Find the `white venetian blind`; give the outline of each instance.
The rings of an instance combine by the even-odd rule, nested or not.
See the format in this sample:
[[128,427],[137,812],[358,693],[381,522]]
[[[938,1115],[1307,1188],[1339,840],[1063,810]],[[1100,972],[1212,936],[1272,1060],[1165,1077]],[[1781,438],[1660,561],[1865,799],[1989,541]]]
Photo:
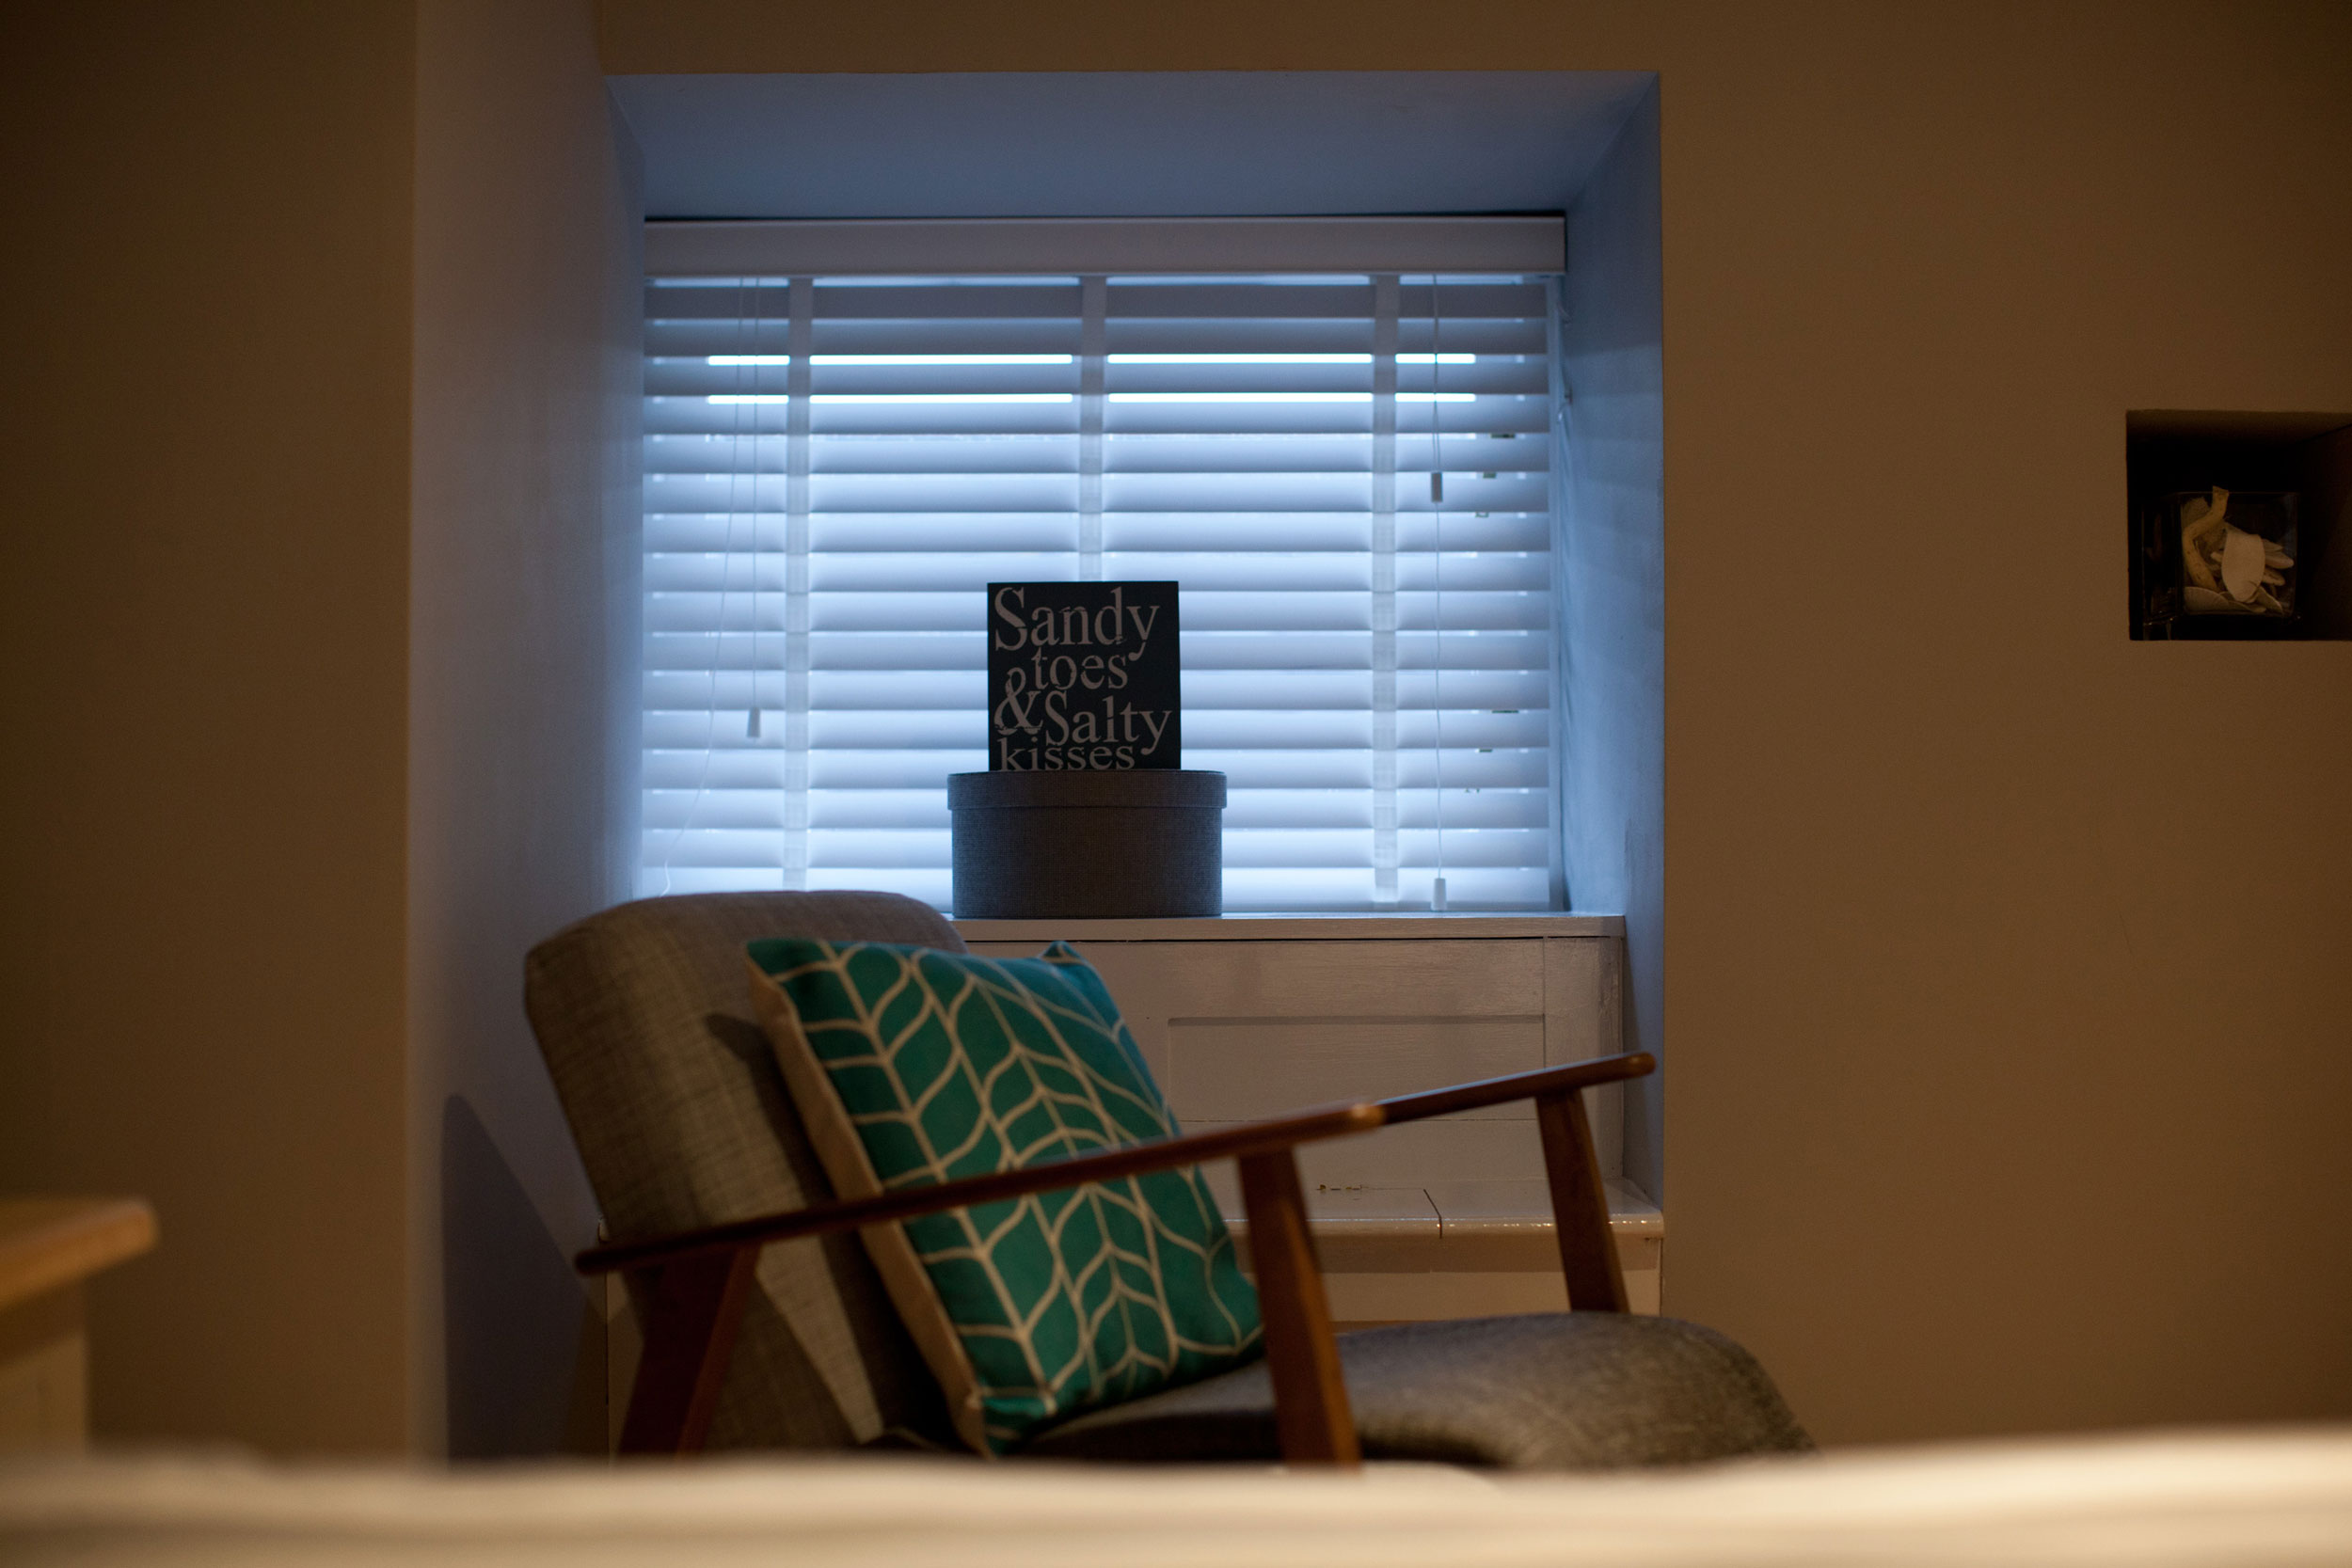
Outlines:
[[1174,579],[1182,585],[1184,765],[1228,774],[1224,886],[1228,911],[1425,909],[1439,875],[1451,908],[1545,908],[1552,898],[1549,385],[1546,277],[1367,275],[655,277],[647,290],[644,893],[752,887],[883,887],[948,905],[947,774],[986,768],[984,585],[993,580]]

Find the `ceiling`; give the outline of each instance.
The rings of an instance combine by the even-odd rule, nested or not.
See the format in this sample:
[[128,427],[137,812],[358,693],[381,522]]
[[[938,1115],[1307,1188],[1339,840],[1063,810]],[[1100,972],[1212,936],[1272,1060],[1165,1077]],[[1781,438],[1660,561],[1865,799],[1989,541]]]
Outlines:
[[1449,72],[1445,71],[624,75],[608,80],[643,151],[648,218],[1212,216],[1562,212],[1568,205],[1654,76],[1651,72]]

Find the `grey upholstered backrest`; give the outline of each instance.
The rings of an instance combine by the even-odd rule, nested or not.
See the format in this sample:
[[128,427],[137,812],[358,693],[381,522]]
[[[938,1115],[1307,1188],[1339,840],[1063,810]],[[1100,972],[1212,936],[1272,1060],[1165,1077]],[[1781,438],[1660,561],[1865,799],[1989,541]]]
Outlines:
[[[679,895],[626,904],[580,922],[537,946],[527,958],[526,1006],[612,1238],[644,1238],[825,1200],[833,1196],[751,1009],[743,945],[754,938],[792,935],[897,942],[963,951],[954,928],[928,906],[895,895],[858,893],[747,893]],[[774,1244],[766,1250],[709,1439],[713,1447],[842,1448],[900,1433],[953,1445],[939,1390],[901,1326],[855,1235]]]

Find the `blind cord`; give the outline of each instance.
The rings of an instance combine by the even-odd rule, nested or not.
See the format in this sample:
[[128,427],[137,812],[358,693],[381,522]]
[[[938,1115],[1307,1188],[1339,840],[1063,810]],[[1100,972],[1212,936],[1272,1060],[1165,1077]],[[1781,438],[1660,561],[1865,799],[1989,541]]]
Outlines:
[[[749,673],[751,686],[746,728],[747,739],[761,738],[762,712],[758,684],[760,610],[757,487],[760,464],[758,453],[758,404],[754,403],[752,418],[749,509],[751,523],[751,607]],[[759,358],[760,294],[761,279],[754,278],[752,288],[751,358]],[[730,515],[728,574],[731,579],[733,524]],[[752,366],[752,389],[757,394],[758,365]],[[735,499],[731,481],[730,506]]]
[[1435,870],[1430,904],[1434,913],[1447,909],[1444,842],[1443,749],[1443,587],[1442,401],[1437,394],[1442,390],[1441,322],[1439,278],[1431,275],[1431,412],[1433,506],[1433,751],[1435,792]]

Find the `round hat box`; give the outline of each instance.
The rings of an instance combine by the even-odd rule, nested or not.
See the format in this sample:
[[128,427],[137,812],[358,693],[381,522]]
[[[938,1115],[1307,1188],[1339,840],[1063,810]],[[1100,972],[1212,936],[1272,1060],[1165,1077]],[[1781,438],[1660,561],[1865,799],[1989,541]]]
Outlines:
[[1227,778],[1217,770],[1162,769],[1089,771],[994,771],[954,774],[947,781],[952,831],[952,911],[962,919],[1209,917],[1221,913],[1221,830]]

